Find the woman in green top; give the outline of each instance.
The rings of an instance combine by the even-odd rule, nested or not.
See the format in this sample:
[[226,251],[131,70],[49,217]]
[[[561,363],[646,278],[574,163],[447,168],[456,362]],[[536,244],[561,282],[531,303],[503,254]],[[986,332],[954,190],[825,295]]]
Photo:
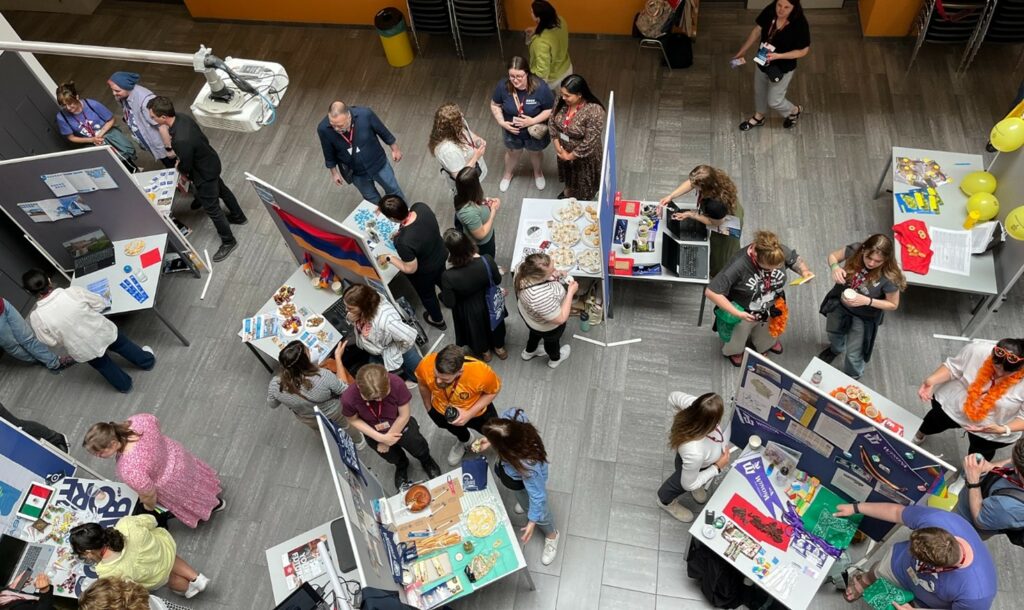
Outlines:
[[537,26],[526,29],[527,42],[529,49],[529,62],[533,74],[545,80],[551,90],[557,93],[562,80],[574,72],[568,50],[568,28],[564,18],[560,18],[551,3],[545,0],[535,0],[531,5],[531,15]]
[[458,172],[455,179],[456,193],[454,200],[456,215],[456,225],[474,240],[481,255],[490,255],[492,259],[496,258],[496,241],[494,237],[493,222],[502,202],[497,198],[486,198],[479,180],[481,171],[475,167],[466,167]]
[[675,198],[697,189],[697,208],[673,214],[673,219],[680,220],[693,219],[705,225],[710,233],[709,240],[711,248],[710,254],[709,277],[714,277],[731,259],[740,248],[740,243],[744,213],[743,209],[739,202],[736,186],[730,177],[723,171],[707,165],[698,165],[690,173],[686,181],[659,202],[660,206],[665,206]]

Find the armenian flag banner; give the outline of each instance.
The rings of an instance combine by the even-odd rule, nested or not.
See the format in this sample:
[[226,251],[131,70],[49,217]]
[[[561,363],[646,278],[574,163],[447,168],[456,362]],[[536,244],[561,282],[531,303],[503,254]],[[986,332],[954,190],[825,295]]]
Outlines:
[[319,257],[328,263],[351,271],[361,276],[379,280],[380,278],[372,263],[363,252],[358,242],[353,238],[322,230],[274,205],[273,209],[285,225],[298,246],[309,253]]

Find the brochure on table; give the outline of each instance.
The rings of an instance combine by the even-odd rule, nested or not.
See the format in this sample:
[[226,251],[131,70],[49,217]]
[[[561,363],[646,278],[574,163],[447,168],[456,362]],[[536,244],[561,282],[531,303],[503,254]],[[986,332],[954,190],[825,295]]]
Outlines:
[[[956,469],[875,420],[829,394],[829,389],[820,388],[779,366],[757,353],[746,349],[741,378],[736,392],[730,441],[736,446],[746,446],[752,434],[758,436],[765,445],[770,442],[789,450],[796,456],[794,467],[819,480],[820,484],[846,501],[896,502],[906,505],[924,503],[930,494],[944,495],[948,478]],[[875,540],[881,540],[897,526],[874,519],[865,519],[860,526],[861,531]]]

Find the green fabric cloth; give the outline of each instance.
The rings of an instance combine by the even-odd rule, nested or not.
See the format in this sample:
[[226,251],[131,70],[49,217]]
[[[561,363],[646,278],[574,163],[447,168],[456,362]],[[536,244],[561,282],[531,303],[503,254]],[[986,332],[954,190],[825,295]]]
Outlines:
[[893,610],[893,602],[902,604],[906,604],[914,599],[914,595],[909,591],[903,589],[879,577],[878,579],[863,591],[863,600],[868,604],[877,610]]
[[[450,602],[470,594],[477,589],[517,569],[518,564],[512,544],[519,544],[510,540],[504,525],[499,522],[498,527],[488,536],[484,538],[478,538],[471,536],[465,538],[473,543],[475,550],[471,553],[466,553],[463,549],[461,544],[454,545],[444,550],[424,556],[427,557],[443,554],[448,555],[455,576],[457,576],[463,588],[463,592],[445,601]],[[465,572],[465,568],[476,554],[483,552],[488,553],[498,550],[499,558],[492,569],[475,583],[470,582]],[[445,578],[424,584],[421,590],[426,591],[440,583],[451,578],[451,574]],[[458,553],[462,553],[464,558],[460,561],[456,561],[454,556]],[[499,542],[498,548],[494,547],[495,542]]]
[[[545,30],[540,34],[532,37],[529,42],[529,61],[531,72],[547,82],[563,76],[571,68],[571,62],[568,51],[569,44],[567,23],[564,17],[559,16],[560,27]],[[553,91],[554,95],[558,98],[558,91]]]
[[[716,326],[718,334],[723,343],[728,343],[731,339],[734,328],[740,322],[740,318],[721,308],[715,307],[714,311],[716,318]],[[732,305],[742,312],[744,308],[733,301]]]
[[823,486],[819,486],[810,506],[801,518],[807,531],[822,538],[838,549],[847,549],[863,517],[862,513],[845,518],[840,518],[832,516],[839,504],[845,504],[844,500]]

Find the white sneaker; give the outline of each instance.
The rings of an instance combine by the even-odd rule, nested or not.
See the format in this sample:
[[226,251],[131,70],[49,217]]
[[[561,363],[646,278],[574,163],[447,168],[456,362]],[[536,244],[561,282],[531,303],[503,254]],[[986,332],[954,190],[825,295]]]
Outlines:
[[545,178],[543,174],[539,176],[535,176],[535,184],[538,190],[544,190],[545,186],[546,186],[546,182]]
[[532,358],[545,355],[545,353],[542,346],[538,346],[535,351],[531,352],[524,349],[521,354],[521,358],[526,361],[531,360]]
[[141,347],[141,350],[147,352],[155,357],[155,354],[153,350],[150,346],[146,345],[145,345]]
[[557,531],[555,538],[551,539],[545,537],[545,541],[541,559],[541,563],[546,566],[551,564],[554,560],[557,553],[558,546],[558,542],[560,534]]
[[708,493],[706,489],[702,488],[697,488],[691,492],[692,497],[697,503],[702,504],[706,503],[708,499]]
[[671,502],[667,505],[663,504],[659,501],[657,502],[660,507],[681,522],[688,523],[693,521],[694,517],[693,513],[687,508],[681,505],[675,501]]
[[513,512],[518,515],[521,515],[525,513],[525,511],[519,502],[516,502],[513,508]]
[[499,192],[506,192],[510,185],[511,179],[502,178],[499,183]]
[[200,573],[194,581],[190,582],[184,596],[187,598],[191,598],[204,591],[209,583],[209,578]]
[[461,462],[465,454],[466,448],[461,442],[457,441],[455,445],[450,449],[447,460],[450,466],[458,466]]
[[570,356],[571,350],[570,345],[563,345],[560,349],[560,358],[557,360],[549,360],[548,365],[552,369],[556,368]]

